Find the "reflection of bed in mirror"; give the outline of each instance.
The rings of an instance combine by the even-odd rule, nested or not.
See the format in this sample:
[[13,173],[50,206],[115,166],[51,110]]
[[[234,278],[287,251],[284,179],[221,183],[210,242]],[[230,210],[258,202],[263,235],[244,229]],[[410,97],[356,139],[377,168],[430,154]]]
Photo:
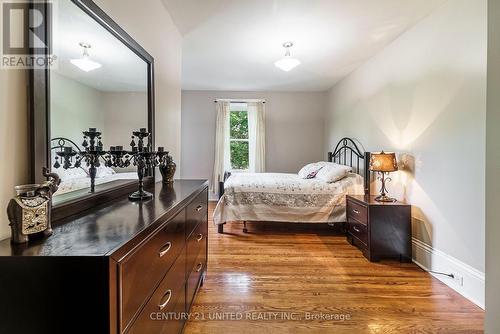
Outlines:
[[[88,175],[74,176],[68,177],[66,181],[62,181],[60,186],[57,192],[57,196],[54,196],[54,203],[65,202],[83,196],[89,193],[90,179]],[[108,175],[97,177],[95,181],[96,187],[96,192],[98,192],[106,190],[130,183],[131,180],[137,180],[137,172],[128,172],[116,173],[109,167],[102,167],[107,170],[106,173],[113,173]],[[81,166],[80,168],[83,173],[81,174],[85,174],[85,172]],[[63,177],[68,176],[63,173]]]
[[[57,196],[82,189],[88,189],[90,186],[90,178],[85,167],[77,167],[79,168],[67,169],[69,170],[60,169],[54,170],[65,181],[62,181],[57,192]],[[101,166],[97,168],[97,176],[95,182],[96,186],[115,181],[122,180],[135,180],[138,178],[136,172],[123,172],[117,173],[113,168]],[[96,187],[97,190],[104,188],[102,187]]]

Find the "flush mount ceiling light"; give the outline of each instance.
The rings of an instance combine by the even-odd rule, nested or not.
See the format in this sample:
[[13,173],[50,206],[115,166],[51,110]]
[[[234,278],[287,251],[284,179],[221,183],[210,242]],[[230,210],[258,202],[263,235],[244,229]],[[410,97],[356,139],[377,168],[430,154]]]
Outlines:
[[94,61],[90,60],[90,57],[88,51],[91,47],[91,45],[87,43],[81,42],[79,44],[83,49],[83,54],[81,58],[77,59],[71,59],[70,62],[74,65],[76,66],[83,71],[88,72],[96,69],[101,67],[102,65]]
[[297,66],[301,63],[298,59],[294,58],[292,58],[290,53],[290,49],[293,45],[293,43],[291,42],[285,42],[282,46],[286,49],[284,58],[281,59],[275,62],[275,66],[287,72],[291,70]]

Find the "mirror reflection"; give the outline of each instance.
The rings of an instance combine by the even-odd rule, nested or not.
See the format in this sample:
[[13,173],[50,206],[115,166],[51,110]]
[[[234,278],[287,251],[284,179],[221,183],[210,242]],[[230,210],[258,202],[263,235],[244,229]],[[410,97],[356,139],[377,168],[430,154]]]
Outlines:
[[[68,160],[74,163],[68,164],[63,157],[88,149],[94,132],[101,134],[94,137],[94,148],[108,150],[112,147],[121,147],[125,150],[130,150],[132,131],[148,128],[147,72],[148,68],[147,63],[103,27],[70,1],[61,1],[53,27],[53,42],[54,52],[58,57],[58,66],[50,71],[50,118],[51,158],[52,170],[60,175],[62,182],[54,199],[55,204],[86,195],[90,192],[91,181],[88,161],[83,160],[80,165],[72,157]],[[134,166],[107,167],[101,159],[96,165],[95,192],[101,191],[132,180],[138,180]]]

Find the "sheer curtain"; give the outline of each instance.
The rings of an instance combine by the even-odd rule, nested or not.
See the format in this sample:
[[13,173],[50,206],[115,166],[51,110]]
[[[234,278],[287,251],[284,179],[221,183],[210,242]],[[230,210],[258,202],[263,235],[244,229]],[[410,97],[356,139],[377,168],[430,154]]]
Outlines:
[[219,192],[219,182],[223,180],[225,169],[225,167],[230,165],[229,131],[230,102],[224,101],[218,101],[216,104],[216,127],[215,150],[215,156],[213,173],[210,185],[210,190],[216,194]]
[[249,102],[247,106],[249,131],[249,168],[250,172],[257,172],[255,173],[265,172],[265,102]]

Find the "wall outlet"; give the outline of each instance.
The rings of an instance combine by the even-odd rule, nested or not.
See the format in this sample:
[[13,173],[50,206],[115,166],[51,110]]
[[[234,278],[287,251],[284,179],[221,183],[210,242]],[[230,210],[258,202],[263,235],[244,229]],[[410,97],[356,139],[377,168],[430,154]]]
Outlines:
[[463,276],[456,272],[451,273],[454,275],[453,279],[457,285],[458,284],[459,286],[463,286],[464,282],[463,281]]

